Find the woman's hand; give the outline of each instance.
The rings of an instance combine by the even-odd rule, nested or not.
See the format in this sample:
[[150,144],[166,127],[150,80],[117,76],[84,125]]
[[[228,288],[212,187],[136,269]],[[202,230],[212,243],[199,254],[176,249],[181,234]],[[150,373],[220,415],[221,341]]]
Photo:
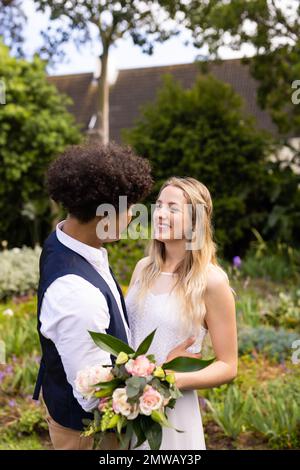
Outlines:
[[169,362],[174,359],[178,357],[188,357],[200,359],[201,357],[201,353],[191,353],[185,350],[188,348],[193,345],[196,339],[196,337],[195,336],[191,336],[170,351],[166,359],[166,362]]

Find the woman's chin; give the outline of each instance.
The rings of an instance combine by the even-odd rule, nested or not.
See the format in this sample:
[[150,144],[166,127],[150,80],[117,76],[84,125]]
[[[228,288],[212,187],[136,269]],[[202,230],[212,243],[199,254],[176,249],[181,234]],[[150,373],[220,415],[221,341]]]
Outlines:
[[158,241],[164,242],[171,241],[173,239],[169,232],[160,231],[154,232],[154,236],[153,238]]

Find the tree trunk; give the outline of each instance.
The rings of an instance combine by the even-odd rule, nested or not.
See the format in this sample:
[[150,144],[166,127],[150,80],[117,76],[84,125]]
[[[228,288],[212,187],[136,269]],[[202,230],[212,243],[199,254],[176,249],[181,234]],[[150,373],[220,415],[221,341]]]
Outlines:
[[107,144],[109,141],[109,94],[108,71],[108,63],[109,49],[109,45],[103,44],[103,51],[100,57],[101,63],[101,73],[99,81],[99,115],[98,113],[99,120],[98,129],[100,140],[103,144]]

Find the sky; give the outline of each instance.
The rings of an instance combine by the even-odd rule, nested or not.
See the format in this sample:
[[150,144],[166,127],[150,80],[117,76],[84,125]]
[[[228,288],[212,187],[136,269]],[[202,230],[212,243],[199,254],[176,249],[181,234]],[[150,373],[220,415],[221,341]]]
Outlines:
[[[116,47],[111,48],[110,55],[109,74],[112,81],[116,70],[124,69],[176,64],[193,62],[199,54],[206,55],[206,51],[195,48],[191,45],[185,46],[184,41],[190,38],[189,33],[185,32],[177,37],[174,37],[162,44],[156,44],[153,55],[144,54],[138,46],[134,46],[131,39],[122,39],[117,42]],[[48,70],[51,75],[59,75],[86,72],[92,72],[97,70],[98,62],[97,57],[101,51],[93,50],[90,44],[84,47],[79,51],[71,44],[66,47],[66,61],[65,61]],[[46,28],[48,22],[46,14],[36,13],[34,7],[32,0],[24,0],[24,7],[28,20],[27,26],[25,30],[25,36],[26,40],[25,44],[27,52],[30,56],[41,42],[39,31]],[[223,59],[232,58],[237,58],[243,55],[251,55],[251,49],[246,47],[241,51],[232,51],[227,48],[222,48],[220,55]]]

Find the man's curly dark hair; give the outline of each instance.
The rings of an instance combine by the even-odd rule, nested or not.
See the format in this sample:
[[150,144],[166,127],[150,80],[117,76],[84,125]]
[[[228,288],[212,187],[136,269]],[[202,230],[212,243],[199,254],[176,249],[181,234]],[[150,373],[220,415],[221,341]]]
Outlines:
[[96,142],[83,145],[71,146],[50,165],[46,178],[46,184],[49,195],[55,201],[62,204],[68,212],[82,222],[87,223],[96,216],[97,207],[101,204],[112,204],[118,213],[119,196],[127,196],[128,206],[137,203],[149,194],[152,188],[153,181],[151,175],[151,168],[149,162],[145,159],[136,155],[130,147],[120,146],[114,143],[103,145]]

